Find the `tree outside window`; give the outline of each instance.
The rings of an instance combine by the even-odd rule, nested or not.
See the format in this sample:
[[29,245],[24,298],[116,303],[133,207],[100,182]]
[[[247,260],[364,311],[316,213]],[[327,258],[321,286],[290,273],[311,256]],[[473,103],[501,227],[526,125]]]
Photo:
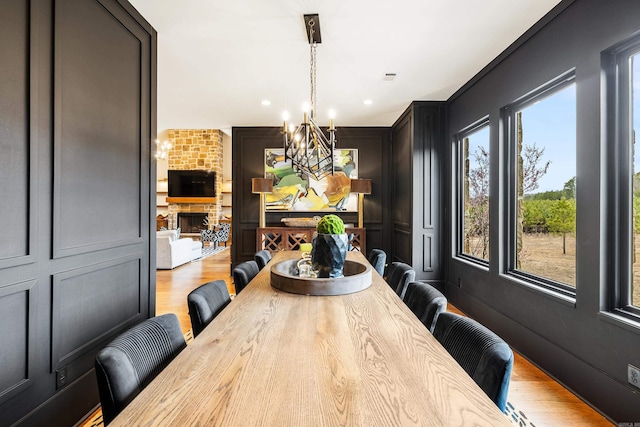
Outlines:
[[476,258],[489,261],[489,244],[490,240],[489,229],[489,175],[490,169],[489,128],[487,124],[462,137],[462,188],[463,193],[462,202],[462,232],[461,253]]
[[566,79],[550,89],[516,107],[512,116],[516,173],[514,178],[515,206],[513,230],[513,250],[515,257],[512,269],[554,287],[568,290],[576,286],[576,117],[576,106],[575,83]]

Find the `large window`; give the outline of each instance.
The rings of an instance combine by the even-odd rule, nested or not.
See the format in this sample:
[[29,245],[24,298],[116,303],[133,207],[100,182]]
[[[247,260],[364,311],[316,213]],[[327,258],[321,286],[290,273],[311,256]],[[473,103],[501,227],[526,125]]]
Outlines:
[[640,37],[636,37],[607,52],[612,55],[605,58],[612,58],[608,84],[609,92],[609,102],[615,106],[616,121],[610,123],[610,129],[616,129],[609,134],[617,142],[608,146],[615,146],[617,151],[610,157],[618,160],[609,165],[609,172],[619,191],[609,199],[610,211],[617,212],[619,228],[609,231],[609,245],[619,248],[619,258],[616,264],[618,271],[610,272],[610,277],[619,284],[613,304],[617,307],[640,315],[640,147],[637,143],[637,134],[640,127]]
[[543,87],[505,109],[505,120],[509,142],[510,209],[509,234],[510,246],[509,271],[524,279],[575,296],[576,276],[576,96],[573,71]]
[[489,176],[490,168],[489,129],[488,120],[484,120],[479,123],[460,133],[456,139],[458,147],[458,189],[458,223],[459,233],[457,254],[471,257],[480,261],[489,262],[489,244],[490,240],[489,225]]

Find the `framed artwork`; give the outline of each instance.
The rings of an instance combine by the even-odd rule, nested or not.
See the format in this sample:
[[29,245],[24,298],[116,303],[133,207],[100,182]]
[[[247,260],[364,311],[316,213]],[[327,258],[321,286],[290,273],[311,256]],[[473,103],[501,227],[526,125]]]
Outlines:
[[285,161],[284,148],[265,149],[265,177],[273,179],[273,192],[266,195],[266,211],[307,211],[311,212],[340,211],[357,212],[357,194],[350,194],[350,180],[358,177],[358,149],[334,149],[334,175],[330,175],[318,181],[306,175],[299,176],[294,171],[290,159]]

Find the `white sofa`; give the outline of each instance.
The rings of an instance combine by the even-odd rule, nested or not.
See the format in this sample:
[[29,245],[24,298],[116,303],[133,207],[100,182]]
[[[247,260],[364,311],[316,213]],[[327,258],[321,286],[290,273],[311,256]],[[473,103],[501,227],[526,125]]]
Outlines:
[[156,269],[172,269],[202,256],[202,243],[189,238],[179,238],[178,231],[174,230],[157,231]]

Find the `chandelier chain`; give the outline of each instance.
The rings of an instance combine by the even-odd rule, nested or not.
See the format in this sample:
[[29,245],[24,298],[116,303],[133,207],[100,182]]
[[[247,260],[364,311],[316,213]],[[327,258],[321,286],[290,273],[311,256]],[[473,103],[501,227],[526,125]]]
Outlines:
[[316,78],[317,74],[316,65],[316,44],[315,42],[311,44],[310,84],[311,86],[311,93],[310,97],[311,107],[311,117],[314,118],[317,111],[316,86]]

